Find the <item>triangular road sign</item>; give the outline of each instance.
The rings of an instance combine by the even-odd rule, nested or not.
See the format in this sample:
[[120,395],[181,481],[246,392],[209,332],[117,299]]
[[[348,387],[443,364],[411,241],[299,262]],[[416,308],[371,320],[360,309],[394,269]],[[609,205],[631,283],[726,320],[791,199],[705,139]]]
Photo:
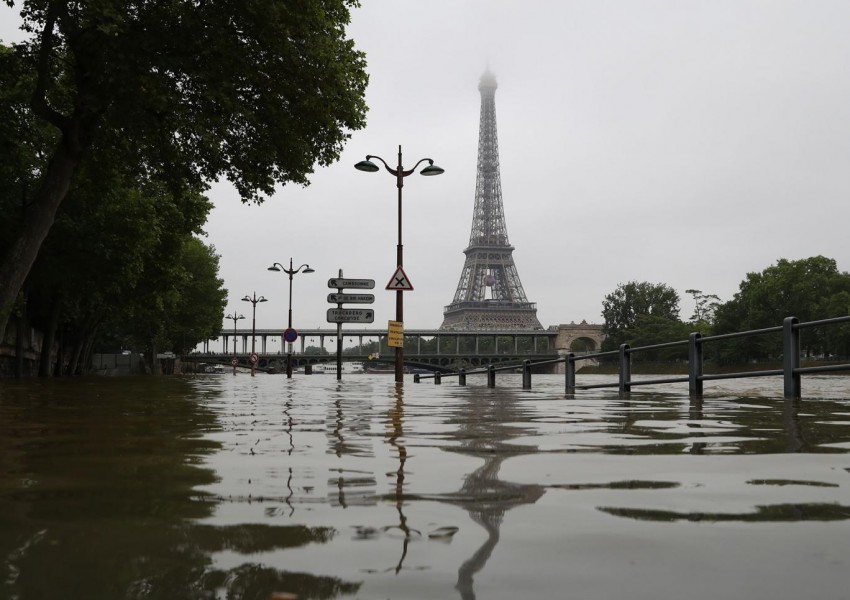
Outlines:
[[413,287],[410,281],[400,265],[391,278],[385,289],[393,291],[412,291]]

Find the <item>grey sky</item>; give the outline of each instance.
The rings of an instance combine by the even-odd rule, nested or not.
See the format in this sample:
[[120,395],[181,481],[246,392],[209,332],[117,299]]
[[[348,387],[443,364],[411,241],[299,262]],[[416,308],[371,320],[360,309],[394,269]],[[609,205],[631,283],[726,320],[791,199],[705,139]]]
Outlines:
[[[229,185],[216,185],[211,193],[216,205],[205,230],[221,256],[221,274],[230,293],[228,311],[237,310],[250,319],[251,305],[238,299],[255,291],[271,300],[258,306],[257,327],[286,327],[287,276],[265,270],[273,262],[310,263],[317,273],[295,277],[293,306],[296,328],[333,327],[325,321],[327,280],[343,268],[345,276],[376,279],[376,328],[394,317],[394,294],[382,289],[395,269],[396,191],[394,179],[385,172],[366,174],[352,167],[367,154],[378,154],[392,164],[401,143],[406,167],[427,156],[447,171],[439,178],[407,177],[404,189],[405,270],[416,289],[405,297],[406,328],[437,328],[457,286],[469,237],[474,197],[479,111],[478,78],[489,64],[499,83],[496,99],[504,208],[515,261],[529,301],[536,302],[543,326],[576,321],[601,322],[601,300],[620,283],[633,280],[670,284],[682,295],[682,318],[690,317],[692,306],[684,291],[693,287],[729,300],[748,271],[760,271],[780,258],[798,259],[821,254],[837,259],[840,270],[850,270],[847,228],[850,215],[850,2],[765,0],[633,1],[366,0],[354,13],[350,33],[368,59],[368,127],[354,134],[338,164],[317,171],[309,188],[286,187],[261,206],[242,206]],[[8,22],[0,34],[7,40]]]

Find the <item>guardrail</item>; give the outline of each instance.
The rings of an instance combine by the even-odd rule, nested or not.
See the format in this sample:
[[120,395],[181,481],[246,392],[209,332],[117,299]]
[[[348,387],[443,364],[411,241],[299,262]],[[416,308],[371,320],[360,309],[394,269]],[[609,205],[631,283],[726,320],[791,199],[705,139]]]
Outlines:
[[[849,316],[800,323],[796,317],[786,317],[781,326],[704,337],[699,333],[690,333],[689,339],[633,348],[628,344],[621,345],[618,350],[577,355],[571,352],[560,358],[535,362],[526,360],[519,364],[503,365],[448,373],[414,374],[414,382],[418,383],[423,379],[433,378],[436,385],[445,377],[458,377],[458,385],[466,385],[466,375],[486,373],[488,387],[495,387],[496,372],[522,370],[522,389],[531,389],[531,376],[533,367],[565,363],[565,393],[574,394],[576,390],[618,387],[621,394],[627,394],[634,386],[687,382],[690,396],[702,397],[705,381],[771,376],[783,376],[784,397],[799,398],[802,390],[801,381],[804,374],[844,371],[850,371],[850,364],[801,367],[801,330],[816,327],[850,322]],[[779,369],[713,374],[704,374],[704,345],[709,342],[768,334],[782,333],[783,347],[783,367]],[[631,356],[639,352],[669,348],[679,346],[688,346],[688,375],[650,379],[633,380],[631,376]],[[614,356],[618,357],[618,383],[578,385],[576,381],[576,362]]]

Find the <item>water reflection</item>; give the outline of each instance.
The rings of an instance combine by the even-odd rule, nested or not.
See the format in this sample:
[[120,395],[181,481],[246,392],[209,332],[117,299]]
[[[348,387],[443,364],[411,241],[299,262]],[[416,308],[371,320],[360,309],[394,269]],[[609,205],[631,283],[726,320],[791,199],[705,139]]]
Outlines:
[[0,410],[0,552],[0,598],[44,598],[56,596],[91,599],[138,598],[210,598],[218,596],[265,599],[278,588],[303,594],[303,598],[325,598],[356,591],[360,585],[336,579],[249,565],[227,570],[209,569],[212,554],[226,550],[248,554],[269,550],[327,543],[335,536],[333,528],[244,524],[215,526],[197,523],[212,514],[218,500],[196,490],[217,480],[215,472],[198,464],[221,447],[204,436],[220,427],[216,413],[206,406],[220,393],[213,388],[198,388],[178,378],[123,378],[114,380],[3,383]]
[[[327,452],[339,458],[348,457],[373,458],[372,448],[368,443],[372,408],[371,402],[357,394],[352,385],[338,381],[330,399],[326,421],[328,444]],[[333,470],[338,474],[328,479],[328,489],[334,491],[329,494],[330,505],[345,508],[352,506],[367,506],[376,504],[376,478],[372,472],[338,468]]]
[[465,477],[460,490],[451,496],[449,501],[457,504],[467,511],[471,519],[487,532],[487,540],[459,567],[456,588],[463,600],[475,600],[474,576],[485,567],[500,539],[500,527],[507,511],[515,507],[536,502],[544,493],[543,486],[535,484],[520,484],[499,480],[499,471],[504,461],[510,457],[537,452],[536,446],[512,444],[508,441],[516,437],[533,434],[533,429],[527,425],[530,419],[524,412],[522,399],[510,389],[491,389],[484,393],[475,391],[455,405],[455,411],[449,420],[459,426],[455,434],[458,444],[450,451],[483,459],[483,464]]
[[[398,459],[398,468],[395,472],[394,501],[400,524],[385,527],[385,530],[398,529],[402,534],[402,546],[399,560],[393,571],[397,574],[403,569],[403,564],[408,552],[410,542],[413,535],[420,536],[422,532],[410,528],[407,523],[407,518],[404,512],[404,500],[405,466],[408,458],[407,449],[404,443],[404,388],[400,385],[395,385],[394,403],[388,410],[386,426],[388,443],[395,449]],[[393,472],[386,475],[392,476]]]

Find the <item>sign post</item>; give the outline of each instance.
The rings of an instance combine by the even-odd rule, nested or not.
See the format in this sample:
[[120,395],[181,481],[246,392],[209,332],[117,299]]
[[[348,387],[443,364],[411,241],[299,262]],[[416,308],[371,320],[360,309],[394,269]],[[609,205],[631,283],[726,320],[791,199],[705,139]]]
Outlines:
[[328,302],[338,307],[327,309],[327,322],[337,323],[337,344],[336,361],[337,381],[342,379],[342,323],[374,323],[374,310],[365,308],[344,308],[343,303],[362,304],[370,304],[374,302],[374,294],[343,293],[343,288],[366,289],[374,289],[375,281],[371,279],[349,279],[343,278],[343,272],[340,268],[338,277],[329,279],[328,288],[336,288],[337,292],[328,294]]

